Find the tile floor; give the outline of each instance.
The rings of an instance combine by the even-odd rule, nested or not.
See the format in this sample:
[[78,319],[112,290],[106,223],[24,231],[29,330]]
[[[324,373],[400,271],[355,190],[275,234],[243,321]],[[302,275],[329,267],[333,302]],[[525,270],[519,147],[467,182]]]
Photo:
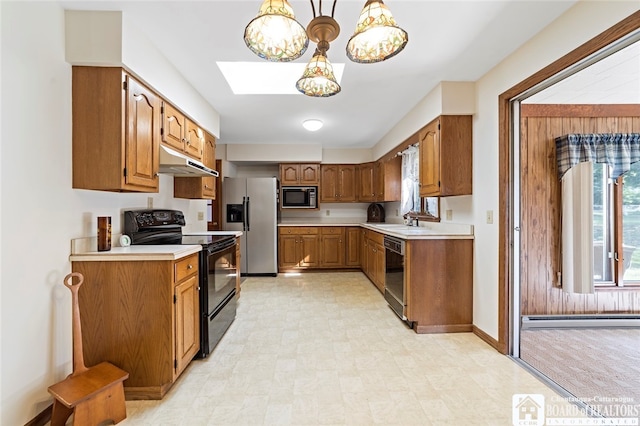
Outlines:
[[312,425],[320,424],[349,425],[389,424],[414,425],[512,425],[512,394],[543,394],[547,400],[560,398],[553,391],[510,359],[500,354],[471,333],[418,335],[404,325],[387,306],[380,292],[359,272],[343,273],[308,273],[294,277],[249,278],[244,281],[236,320],[208,359],[193,361],[162,401],[128,401],[126,425],[250,425],[273,424]]

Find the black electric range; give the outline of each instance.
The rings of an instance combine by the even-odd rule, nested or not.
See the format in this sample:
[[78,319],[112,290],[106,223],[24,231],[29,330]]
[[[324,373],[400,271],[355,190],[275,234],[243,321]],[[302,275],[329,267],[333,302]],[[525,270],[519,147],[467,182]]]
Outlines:
[[201,245],[203,250],[199,253],[200,325],[200,350],[196,357],[203,358],[209,355],[235,319],[237,300],[236,287],[239,271],[237,261],[235,235],[187,235],[182,233],[182,228],[185,224],[183,212],[175,210],[145,210],[124,211],[124,233],[130,237],[132,245]]

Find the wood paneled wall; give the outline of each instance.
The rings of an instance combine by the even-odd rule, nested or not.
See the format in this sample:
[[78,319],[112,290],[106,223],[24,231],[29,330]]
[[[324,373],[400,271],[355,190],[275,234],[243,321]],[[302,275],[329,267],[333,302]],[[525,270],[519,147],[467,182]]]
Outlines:
[[557,171],[555,147],[555,138],[568,133],[619,133],[640,132],[640,105],[522,105],[521,154],[521,314],[526,315],[556,314],[617,313],[640,313],[640,289],[628,289],[596,290],[595,295],[565,294],[558,285],[557,273],[560,269],[560,184]]

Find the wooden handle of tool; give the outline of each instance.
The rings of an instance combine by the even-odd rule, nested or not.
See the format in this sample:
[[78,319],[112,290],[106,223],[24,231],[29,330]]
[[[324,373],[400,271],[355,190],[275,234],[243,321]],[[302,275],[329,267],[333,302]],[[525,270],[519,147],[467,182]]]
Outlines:
[[[73,359],[74,367],[71,376],[75,376],[88,370],[84,363],[83,354],[82,337],[78,297],[78,291],[84,280],[82,273],[74,272],[67,275],[64,280],[64,285],[71,290],[72,296],[72,321],[73,343]],[[78,278],[78,283],[74,285],[73,281],[74,276]]]

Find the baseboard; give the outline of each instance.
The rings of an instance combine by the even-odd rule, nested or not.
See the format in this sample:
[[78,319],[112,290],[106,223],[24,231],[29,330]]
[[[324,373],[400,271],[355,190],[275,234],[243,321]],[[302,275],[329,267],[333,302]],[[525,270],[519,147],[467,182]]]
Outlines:
[[616,327],[614,328],[627,327],[636,328],[640,327],[640,315],[634,314],[578,314],[574,315],[526,315],[522,317],[522,330],[548,328],[599,328],[603,327],[608,328]]
[[47,424],[51,421],[53,404],[51,404],[39,413],[32,419],[23,426],[43,426]]
[[472,326],[472,331],[475,335],[499,352],[506,355],[507,353],[507,345],[498,341],[475,325]]

